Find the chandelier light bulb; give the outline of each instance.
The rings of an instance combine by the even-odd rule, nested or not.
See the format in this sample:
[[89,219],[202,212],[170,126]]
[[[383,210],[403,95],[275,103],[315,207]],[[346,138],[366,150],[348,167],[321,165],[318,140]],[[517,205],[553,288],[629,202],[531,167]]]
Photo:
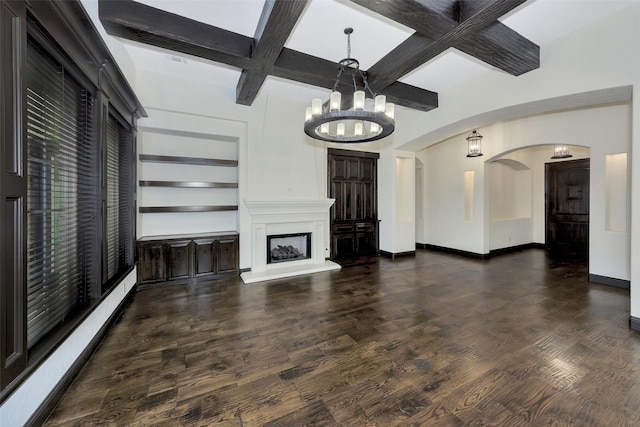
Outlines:
[[341,93],[336,91],[335,91],[331,93],[330,98],[330,111],[335,111],[340,110],[341,104]]
[[317,98],[312,100],[312,104],[311,108],[312,112],[312,115],[318,115],[322,113],[322,100]]
[[385,112],[386,100],[386,96],[384,95],[377,95],[375,98],[374,111],[377,112]]
[[387,103],[386,106],[385,113],[389,118],[394,119],[395,111],[395,105],[392,103]]
[[363,110],[365,105],[365,92],[363,91],[357,91],[355,92],[354,93],[353,100],[353,104],[354,110]]

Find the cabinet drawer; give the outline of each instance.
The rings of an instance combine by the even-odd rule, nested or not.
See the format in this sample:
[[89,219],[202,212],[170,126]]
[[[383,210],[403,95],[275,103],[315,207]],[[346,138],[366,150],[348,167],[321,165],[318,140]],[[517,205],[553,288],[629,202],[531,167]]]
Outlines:
[[357,223],[355,226],[357,232],[371,232],[375,231],[375,224],[371,223]]
[[338,225],[334,225],[334,233],[338,234],[345,233],[350,233],[354,232],[354,224],[336,224]]

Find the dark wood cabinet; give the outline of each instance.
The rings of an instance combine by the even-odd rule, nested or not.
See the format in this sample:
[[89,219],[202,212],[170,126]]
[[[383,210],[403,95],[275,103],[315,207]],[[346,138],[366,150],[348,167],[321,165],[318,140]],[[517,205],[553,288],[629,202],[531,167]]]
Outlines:
[[139,239],[137,243],[138,259],[138,284],[142,286],[172,281],[208,279],[239,274],[239,238],[237,233],[213,233],[209,234],[182,235],[178,236],[156,236]]
[[361,256],[376,255],[378,251],[377,183],[377,160],[380,156],[376,153],[359,152],[337,149],[329,149],[328,156],[328,189],[329,197],[336,199],[330,211],[331,228],[332,258],[336,259]]

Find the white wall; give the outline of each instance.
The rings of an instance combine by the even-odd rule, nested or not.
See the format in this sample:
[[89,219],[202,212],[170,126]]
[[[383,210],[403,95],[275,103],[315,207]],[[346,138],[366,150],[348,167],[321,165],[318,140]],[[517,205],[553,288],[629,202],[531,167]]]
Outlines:
[[[484,165],[483,158],[466,158],[466,141],[463,136],[430,147],[415,154],[423,164],[424,187],[424,236],[416,236],[419,242],[476,253],[483,253],[484,233]],[[465,220],[465,171],[473,171],[473,203],[470,220]]]
[[[630,178],[631,216],[630,222],[631,234],[630,248],[631,270],[631,283],[630,296],[631,302],[630,313],[635,319],[640,319],[640,261],[640,227],[639,223],[640,219],[640,156],[640,129],[640,96],[633,97],[632,135],[633,147],[630,154],[630,168],[631,174]],[[634,94],[640,93],[640,82],[634,86]]]

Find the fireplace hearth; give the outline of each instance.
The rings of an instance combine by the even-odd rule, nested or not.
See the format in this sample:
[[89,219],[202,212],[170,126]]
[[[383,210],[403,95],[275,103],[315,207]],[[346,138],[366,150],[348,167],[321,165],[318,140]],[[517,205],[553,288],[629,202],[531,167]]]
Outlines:
[[289,234],[271,235],[267,236],[267,264],[286,262],[308,259],[311,259],[311,233],[296,233],[294,234]]

